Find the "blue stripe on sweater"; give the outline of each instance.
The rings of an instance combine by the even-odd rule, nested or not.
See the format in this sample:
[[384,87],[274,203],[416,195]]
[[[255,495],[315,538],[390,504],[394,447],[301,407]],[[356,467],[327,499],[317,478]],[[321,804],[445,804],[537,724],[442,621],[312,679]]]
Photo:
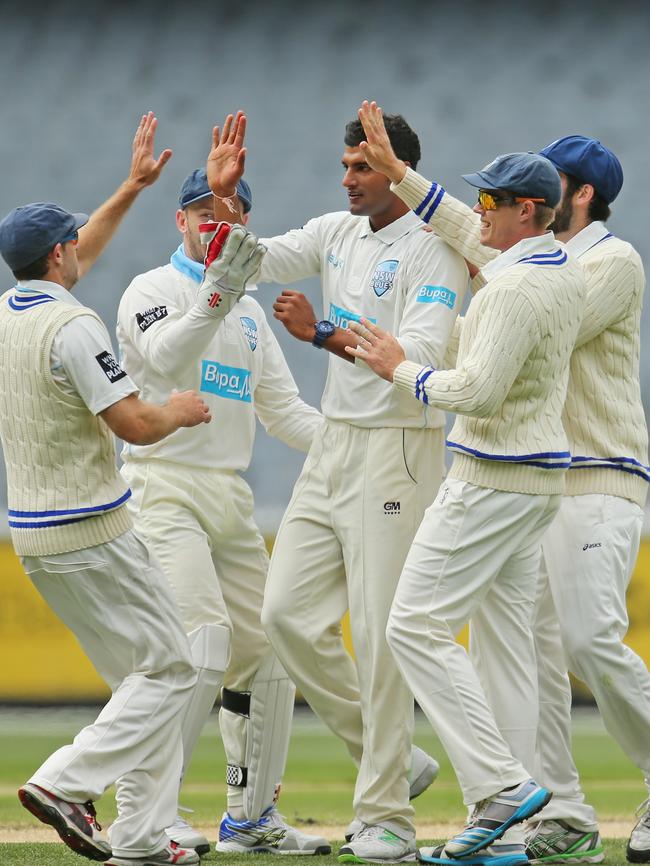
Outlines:
[[[77,514],[90,516],[94,513],[111,510],[120,506],[133,494],[129,488],[123,495],[114,501],[106,504],[84,508],[57,510],[33,511],[21,511],[9,509],[7,514],[11,517],[25,518],[30,517],[36,518],[43,517],[73,515]],[[21,524],[9,524],[12,525],[23,525]],[[35,524],[37,526],[46,524]]]

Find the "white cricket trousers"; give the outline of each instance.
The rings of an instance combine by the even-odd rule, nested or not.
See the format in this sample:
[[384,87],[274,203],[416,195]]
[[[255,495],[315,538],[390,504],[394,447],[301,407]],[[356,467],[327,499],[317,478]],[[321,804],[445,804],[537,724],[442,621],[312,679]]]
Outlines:
[[[442,429],[363,428],[328,420],[317,433],[276,537],[261,619],[278,657],[314,711],[344,742],[359,768],[354,798],[355,815],[366,824],[382,825],[399,832],[413,834],[408,778],[413,720],[413,699],[395,664],[384,637],[388,615],[404,559],[426,506],[431,502],[440,484],[444,455],[444,433]],[[349,608],[355,662],[343,644],[340,621]]]
[[[533,639],[531,627],[540,554],[540,538],[559,507],[560,497],[506,492],[476,486],[456,479],[446,479],[431,507],[427,510],[407,558],[389,618],[386,638],[414,695],[436,731],[455,770],[467,806],[529,778],[533,766],[537,720],[537,683]],[[474,657],[481,660],[474,665],[465,649],[455,639],[460,629],[470,620]]]
[[112,696],[94,723],[81,730],[72,743],[54,752],[29,780],[66,800],[81,803],[97,799],[115,782],[118,817],[108,832],[114,856],[142,858],[161,850],[169,841],[163,829],[175,820],[182,749],[179,716],[196,680],[189,647],[168,584],[159,566],[137,534],[131,530],[108,544],[60,555],[20,557],[25,570],[44,600],[74,633],[91,662],[112,690]]
[[[230,653],[223,680],[224,687],[240,692],[249,691],[254,676],[266,656],[272,651],[261,624],[260,618],[269,559],[263,538],[253,519],[253,497],[249,486],[236,472],[198,469],[159,460],[128,462],[121,469],[132,490],[132,515],[136,525],[155,553],[172,588],[187,633],[205,624],[222,625],[230,631]],[[246,766],[247,719],[222,709],[218,719],[228,764]],[[242,808],[243,788],[228,787],[228,810]]]
[[589,831],[598,829],[595,810],[585,802],[572,756],[570,723],[571,693],[566,668],[586,683],[593,693],[608,732],[643,773],[650,790],[650,675],[644,661],[622,642],[628,629],[626,594],[638,552],[644,511],[632,501],[611,495],[592,494],[563,497],[561,508],[542,540],[545,566],[541,574],[535,624],[540,698],[540,722],[537,747],[540,781],[553,791],[554,797],[539,817],[563,819],[576,828]]

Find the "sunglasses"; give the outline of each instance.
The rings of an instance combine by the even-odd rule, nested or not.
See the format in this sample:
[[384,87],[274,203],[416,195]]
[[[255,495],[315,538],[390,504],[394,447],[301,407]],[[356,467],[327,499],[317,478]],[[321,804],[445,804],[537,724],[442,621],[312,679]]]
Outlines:
[[59,243],[63,244],[71,242],[78,242],[78,232],[76,229],[74,232],[65,236]]
[[506,195],[498,195],[491,191],[479,189],[478,194],[478,202],[484,210],[496,210],[499,204],[507,203],[511,204],[526,201],[545,203],[545,198],[522,197],[518,197]]

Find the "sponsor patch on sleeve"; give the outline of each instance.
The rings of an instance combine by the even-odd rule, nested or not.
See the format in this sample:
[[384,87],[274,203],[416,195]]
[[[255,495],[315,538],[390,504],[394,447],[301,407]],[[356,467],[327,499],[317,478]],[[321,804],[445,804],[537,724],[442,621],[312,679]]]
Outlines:
[[110,352],[105,351],[95,356],[98,363],[111,383],[117,382],[128,375],[120,366],[118,362]]
[[428,285],[423,285],[417,290],[416,302],[423,303],[441,303],[453,310],[456,300],[456,293],[448,288],[442,286]]
[[166,306],[154,306],[135,314],[137,325],[143,333],[155,323],[167,317],[168,313]]

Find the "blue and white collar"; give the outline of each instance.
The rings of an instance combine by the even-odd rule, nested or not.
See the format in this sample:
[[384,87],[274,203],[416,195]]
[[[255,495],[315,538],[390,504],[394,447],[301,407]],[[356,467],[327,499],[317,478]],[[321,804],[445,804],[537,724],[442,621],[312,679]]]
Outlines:
[[170,259],[171,264],[180,272],[191,279],[194,283],[201,284],[204,274],[204,265],[191,259],[185,252],[182,242],[177,249],[172,255]]
[[553,233],[549,231],[542,235],[523,239],[505,251],[482,267],[481,271],[485,279],[489,281],[502,271],[526,259],[531,259],[535,261],[541,256],[552,256],[561,255],[563,247],[555,238]]
[[569,240],[565,244],[567,250],[575,257],[579,257],[596,245],[609,238],[614,236],[601,221],[594,221],[588,225]]

